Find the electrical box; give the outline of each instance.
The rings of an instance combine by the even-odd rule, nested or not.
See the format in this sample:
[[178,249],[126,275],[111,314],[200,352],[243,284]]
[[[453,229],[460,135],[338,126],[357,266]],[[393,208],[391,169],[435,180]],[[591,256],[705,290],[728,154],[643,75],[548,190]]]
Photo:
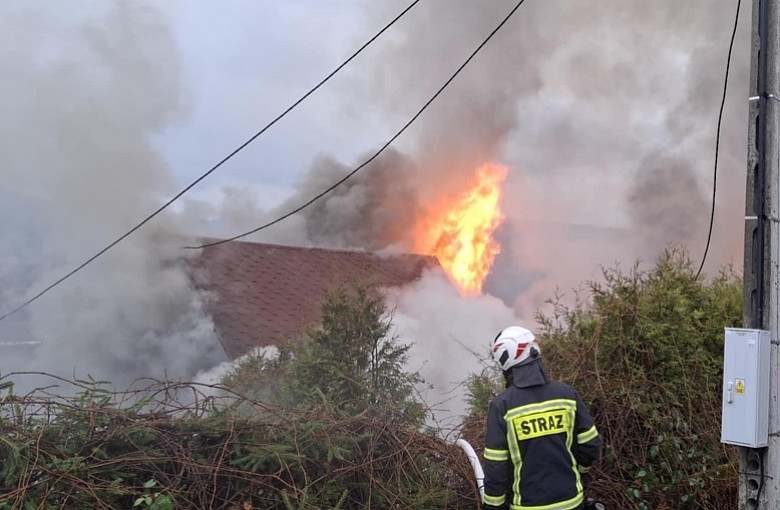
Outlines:
[[768,433],[769,419],[768,412],[770,397],[770,360],[771,332],[762,330],[730,328],[725,328],[721,442],[745,447],[756,448],[768,446]]

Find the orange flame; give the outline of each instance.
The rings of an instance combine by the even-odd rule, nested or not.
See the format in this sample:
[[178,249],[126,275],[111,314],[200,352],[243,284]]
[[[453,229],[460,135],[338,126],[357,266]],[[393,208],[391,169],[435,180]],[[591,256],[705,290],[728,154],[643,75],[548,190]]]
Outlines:
[[499,206],[500,192],[499,186],[506,176],[507,167],[487,162],[477,169],[474,183],[453,202],[444,205],[433,213],[417,227],[415,237],[418,250],[436,256],[442,266],[458,286],[463,295],[478,295],[496,257],[500,251],[500,246],[493,240],[492,235],[503,219]]

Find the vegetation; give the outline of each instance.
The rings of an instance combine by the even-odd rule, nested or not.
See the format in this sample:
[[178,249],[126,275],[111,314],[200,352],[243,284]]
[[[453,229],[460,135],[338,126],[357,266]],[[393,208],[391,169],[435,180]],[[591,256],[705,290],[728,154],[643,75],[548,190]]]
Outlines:
[[0,402],[0,510],[21,509],[143,508],[158,510],[181,509],[269,509],[294,510],[371,508],[382,509],[462,509],[479,507],[478,496],[469,462],[458,448],[418,429],[424,416],[422,405],[412,397],[417,375],[404,372],[403,363],[408,349],[388,334],[390,325],[382,295],[369,287],[334,290],[323,305],[323,328],[311,331],[303,344],[284,346],[277,358],[250,357],[231,374],[215,398],[212,387],[160,384],[135,393],[111,393],[101,381],[77,381],[78,395],[67,399],[38,393],[17,398],[8,386]]
[[[460,509],[475,508],[477,500],[469,464],[460,451],[433,436],[367,416],[351,416],[324,402],[306,409],[278,408],[232,396],[216,409],[208,405],[212,398],[201,393],[192,404],[182,405],[162,396],[200,391],[197,386],[175,387],[163,385],[143,391],[164,398],[123,407],[119,403],[138,396],[111,394],[97,385],[86,387],[73,399],[51,399],[33,395],[21,398],[6,395],[0,403],[4,412],[0,425],[0,457],[3,461],[0,477],[0,509],[115,509],[119,508],[180,509],[250,509],[443,508]],[[242,416],[231,414],[232,404],[242,401]],[[248,417],[250,407],[258,412]]]
[[329,292],[322,306],[322,327],[310,329],[303,341],[282,345],[276,358],[257,353],[248,357],[224,380],[226,385],[242,393],[275,404],[287,406],[304,406],[324,399],[348,414],[368,413],[415,427],[422,425],[425,415],[424,405],[415,399],[415,385],[421,381],[419,374],[407,372],[404,367],[410,346],[400,344],[396,336],[390,335],[391,323],[384,296],[370,285],[357,285],[353,288],[339,287]]
[[[76,381],[76,396],[59,398],[42,390],[21,397],[4,377],[0,381],[0,510],[112,508],[250,510],[256,508],[287,510],[328,508],[471,509],[480,507],[468,460],[458,448],[420,430],[426,413],[413,390],[420,377],[402,369],[409,348],[390,335],[390,319],[383,296],[368,286],[334,290],[323,304],[323,327],[310,330],[302,342],[282,345],[276,357],[250,356],[217,387],[158,384],[139,392],[113,393],[100,381]],[[604,439],[604,458],[598,463],[588,492],[614,508],[711,510],[731,507],[736,499],[737,471],[735,452],[719,443],[723,328],[742,324],[742,287],[740,279],[727,269],[710,280],[696,280],[693,266],[682,250],[668,250],[652,269],[606,270],[602,281],[588,283],[572,305],[555,298],[551,314],[537,317],[545,362],[553,376],[575,386],[590,408]],[[493,370],[473,377],[468,383],[470,412],[461,430],[478,451],[484,436],[486,403],[504,386],[500,374]]]
[[[613,508],[668,509],[684,508],[713,510],[732,507],[736,501],[737,467],[735,452],[719,442],[724,327],[739,327],[742,322],[742,281],[728,269],[709,281],[695,280],[695,269],[683,250],[669,249],[652,269],[644,271],[636,266],[626,273],[618,269],[605,270],[603,282],[590,282],[573,305],[564,306],[559,298],[552,301],[553,313],[538,317],[544,361],[552,376],[574,386],[588,405],[604,440],[604,457],[596,467],[590,492]],[[471,412],[464,431],[479,445],[487,399],[504,385],[494,371],[474,376],[469,383]]]

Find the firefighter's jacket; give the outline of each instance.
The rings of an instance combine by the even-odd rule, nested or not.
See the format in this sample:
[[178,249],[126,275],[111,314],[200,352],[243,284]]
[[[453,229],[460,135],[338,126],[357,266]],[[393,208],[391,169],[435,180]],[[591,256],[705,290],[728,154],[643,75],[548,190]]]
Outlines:
[[539,359],[513,368],[508,388],[490,403],[484,455],[484,508],[508,508],[512,510],[568,510],[580,508],[584,504],[583,474],[588,472],[600,453],[600,437],[588,411],[574,389],[560,382],[550,381]]

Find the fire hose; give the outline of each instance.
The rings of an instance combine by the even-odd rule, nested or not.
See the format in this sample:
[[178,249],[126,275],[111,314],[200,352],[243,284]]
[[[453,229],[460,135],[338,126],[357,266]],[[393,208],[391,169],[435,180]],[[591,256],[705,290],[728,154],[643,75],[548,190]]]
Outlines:
[[484,474],[482,466],[478,457],[472,446],[464,439],[458,439],[456,443],[466,454],[471,464],[480,494],[480,498],[484,498]]

